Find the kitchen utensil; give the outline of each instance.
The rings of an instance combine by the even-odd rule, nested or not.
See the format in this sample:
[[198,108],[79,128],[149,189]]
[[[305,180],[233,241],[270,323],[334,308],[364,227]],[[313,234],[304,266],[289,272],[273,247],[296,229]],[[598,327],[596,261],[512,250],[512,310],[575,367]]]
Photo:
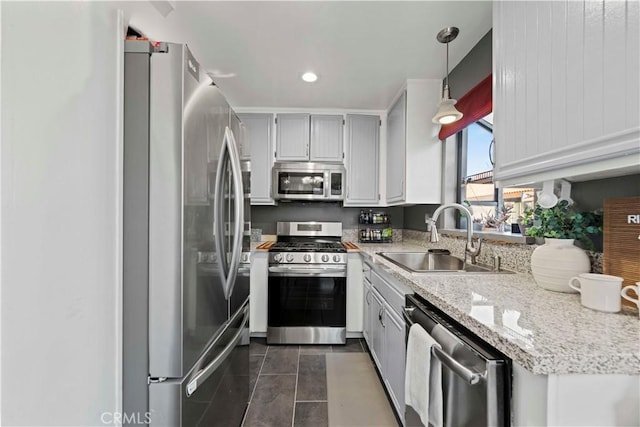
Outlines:
[[569,279],[569,287],[581,293],[581,304],[587,307],[599,311],[616,313],[621,310],[620,289],[623,278],[609,275],[592,273],[584,273]]

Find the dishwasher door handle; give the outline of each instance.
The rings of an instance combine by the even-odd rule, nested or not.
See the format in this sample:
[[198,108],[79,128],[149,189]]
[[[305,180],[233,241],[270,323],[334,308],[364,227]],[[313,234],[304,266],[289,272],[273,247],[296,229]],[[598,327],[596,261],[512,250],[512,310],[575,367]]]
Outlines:
[[484,380],[486,376],[486,372],[481,374],[472,371],[458,362],[439,347],[435,345],[431,347],[431,355],[439,360],[456,374],[466,381],[469,385],[474,385]]

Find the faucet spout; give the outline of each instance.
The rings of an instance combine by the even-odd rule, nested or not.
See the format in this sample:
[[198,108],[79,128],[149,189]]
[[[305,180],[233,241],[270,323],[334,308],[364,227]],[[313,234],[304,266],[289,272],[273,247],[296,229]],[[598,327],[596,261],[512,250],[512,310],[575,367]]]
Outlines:
[[431,242],[438,242],[439,238],[436,225],[436,222],[440,214],[447,208],[453,208],[457,209],[467,216],[467,244],[465,248],[465,254],[470,254],[472,263],[475,263],[475,259],[479,255],[481,247],[481,239],[478,240],[478,247],[474,246],[472,238],[473,233],[472,228],[472,215],[469,209],[464,205],[456,203],[451,203],[442,205],[436,209],[430,221],[431,225]]

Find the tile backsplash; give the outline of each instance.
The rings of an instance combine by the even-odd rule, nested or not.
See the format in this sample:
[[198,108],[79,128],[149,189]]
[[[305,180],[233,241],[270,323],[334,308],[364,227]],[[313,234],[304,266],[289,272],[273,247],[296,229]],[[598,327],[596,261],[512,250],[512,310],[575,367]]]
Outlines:
[[[530,273],[531,271],[530,259],[533,252],[539,245],[535,244],[507,243],[505,242],[483,241],[481,251],[477,261],[482,264],[493,265],[493,259],[496,255],[500,257],[501,268],[512,271]],[[441,235],[439,243],[431,243],[429,240],[429,233],[420,231],[410,230],[404,230],[403,235],[404,241],[414,243],[428,248],[432,248],[436,247],[450,250],[452,254],[461,258],[463,257],[466,244],[466,237],[453,237]],[[597,273],[602,273],[602,253],[596,252],[586,251],[591,261],[591,271]]]
[[[533,244],[511,243],[484,240],[482,244],[482,248],[477,261],[482,264],[493,265],[494,256],[499,256],[502,269],[518,272],[531,273],[530,261],[532,253],[539,245]],[[394,243],[406,242],[429,248],[439,248],[448,249],[453,255],[463,258],[466,244],[466,238],[441,235],[439,243],[433,243],[429,241],[430,234],[426,232],[406,229],[393,229],[392,239]],[[591,272],[602,273],[603,267],[603,253],[586,251],[591,261]],[[275,239],[275,236],[263,234],[263,228],[251,228],[251,242],[259,242],[265,239]],[[358,229],[343,229],[342,240],[358,243]]]

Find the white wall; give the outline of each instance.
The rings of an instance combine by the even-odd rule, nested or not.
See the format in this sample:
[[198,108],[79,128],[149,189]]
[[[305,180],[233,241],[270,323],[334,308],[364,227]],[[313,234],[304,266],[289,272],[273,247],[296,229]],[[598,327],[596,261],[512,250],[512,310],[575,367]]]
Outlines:
[[35,3],[1,2],[1,72],[2,94],[0,187],[1,207],[1,362],[1,424],[6,425],[102,425],[101,413],[119,410],[121,402],[121,153],[122,39],[122,18],[111,4],[88,2],[58,3],[39,2]]

